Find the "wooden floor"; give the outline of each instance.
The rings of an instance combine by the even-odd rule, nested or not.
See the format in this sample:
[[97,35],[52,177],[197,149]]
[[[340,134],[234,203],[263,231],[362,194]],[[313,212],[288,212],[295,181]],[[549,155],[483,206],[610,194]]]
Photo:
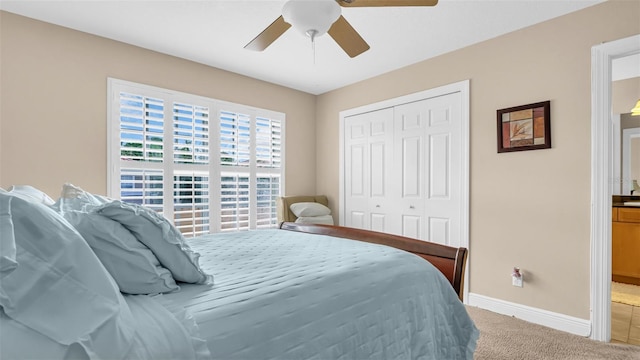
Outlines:
[[640,307],[620,303],[612,302],[611,305],[611,342],[616,343],[626,343],[640,346]]

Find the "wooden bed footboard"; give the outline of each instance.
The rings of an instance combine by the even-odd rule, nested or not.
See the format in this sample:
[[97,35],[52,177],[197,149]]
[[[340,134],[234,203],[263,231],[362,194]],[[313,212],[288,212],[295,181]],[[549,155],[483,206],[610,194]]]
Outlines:
[[286,230],[325,235],[356,240],[390,246],[413,253],[428,261],[444,274],[451,284],[461,301],[463,300],[464,276],[467,256],[468,252],[466,248],[457,248],[395,235],[360,229],[337,226],[314,224],[302,224],[287,222],[283,222],[280,226],[281,229]]

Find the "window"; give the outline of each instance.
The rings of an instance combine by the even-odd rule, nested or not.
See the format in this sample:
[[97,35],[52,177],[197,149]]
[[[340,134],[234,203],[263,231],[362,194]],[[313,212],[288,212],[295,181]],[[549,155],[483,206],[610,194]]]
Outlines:
[[284,151],[284,114],[109,78],[108,152],[109,196],[152,208],[173,221],[176,227],[186,236],[195,236],[212,232],[268,228],[277,226],[275,199],[282,193],[284,170],[282,159]]

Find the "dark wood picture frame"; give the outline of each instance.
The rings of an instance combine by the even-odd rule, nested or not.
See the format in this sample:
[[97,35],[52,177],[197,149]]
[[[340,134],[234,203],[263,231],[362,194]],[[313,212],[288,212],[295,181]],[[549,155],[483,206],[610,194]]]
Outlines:
[[497,135],[498,153],[551,148],[550,107],[550,101],[545,101],[536,103],[497,110]]

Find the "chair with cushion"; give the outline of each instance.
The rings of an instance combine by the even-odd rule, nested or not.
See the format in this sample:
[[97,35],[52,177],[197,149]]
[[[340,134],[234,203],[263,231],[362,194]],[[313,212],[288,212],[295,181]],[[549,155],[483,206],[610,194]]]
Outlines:
[[[310,223],[321,223],[328,224],[328,220],[333,223],[328,206],[328,200],[326,196],[322,195],[312,195],[310,196],[287,196],[277,198],[277,215],[278,223],[287,222]],[[317,206],[313,206],[314,203],[319,205]],[[315,215],[322,215],[316,217]],[[294,206],[292,211],[292,205]]]

